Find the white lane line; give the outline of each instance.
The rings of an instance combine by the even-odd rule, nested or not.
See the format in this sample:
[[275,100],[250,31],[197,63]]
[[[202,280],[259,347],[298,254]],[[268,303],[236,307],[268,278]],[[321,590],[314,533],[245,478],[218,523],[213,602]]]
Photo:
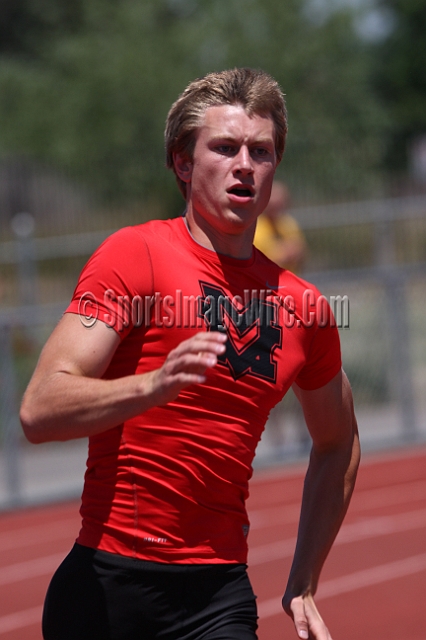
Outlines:
[[66,552],[62,552],[22,562],[16,563],[0,568],[0,586],[3,586],[32,578],[37,577],[51,573],[54,571],[66,556]]
[[8,551],[22,547],[68,538],[73,541],[77,535],[80,526],[78,517],[71,519],[63,520],[46,524],[38,525],[34,525],[30,527],[0,533],[0,552],[4,551]]
[[[393,486],[376,489],[366,490],[355,492],[350,508],[351,514],[356,513],[370,509],[374,509],[379,507],[392,506],[420,500],[425,500],[426,494],[426,481],[416,481]],[[280,524],[292,523],[297,522],[300,514],[300,502],[281,506],[277,505],[249,511],[249,515],[252,529],[260,529]]]
[[248,562],[248,566],[251,567],[263,564],[269,562],[287,558],[292,556],[294,552],[296,544],[296,537],[294,537],[289,539],[278,541],[252,548],[249,547]]
[[250,528],[257,530],[273,526],[279,524],[288,524],[297,522],[299,518],[301,503],[300,502],[289,505],[267,507],[253,511],[249,511]]
[[426,527],[426,509],[414,510],[416,511],[405,512],[395,515],[377,517],[365,519],[351,524],[343,525],[336,539],[336,544],[343,544],[368,538],[408,531],[424,527]]
[[38,606],[0,617],[0,635],[2,635],[33,624],[40,623],[42,614],[43,606]]
[[324,583],[318,591],[318,598],[319,600],[335,596],[341,593],[346,593],[355,590],[413,574],[422,572],[426,570],[426,553],[425,553],[369,568],[344,576],[326,581]]
[[426,496],[426,480],[410,482],[385,487],[355,491],[353,498],[354,502],[351,505],[350,509],[360,510],[369,509],[386,506],[391,506],[403,503],[409,501],[424,500]]
[[[426,553],[400,560],[395,561],[360,571],[333,579],[320,583],[316,597],[316,601],[336,596],[356,590],[425,571],[426,569]],[[258,607],[259,617],[263,619],[282,613],[281,600],[282,595],[269,599],[259,603]]]
[[[373,538],[426,527],[426,509],[402,513],[392,516],[385,516],[365,519],[359,522],[343,525],[333,545],[346,544],[366,539]],[[292,556],[296,542],[296,538],[294,538],[279,541],[252,548],[249,552],[249,561],[248,563],[250,567],[264,563],[286,558]]]

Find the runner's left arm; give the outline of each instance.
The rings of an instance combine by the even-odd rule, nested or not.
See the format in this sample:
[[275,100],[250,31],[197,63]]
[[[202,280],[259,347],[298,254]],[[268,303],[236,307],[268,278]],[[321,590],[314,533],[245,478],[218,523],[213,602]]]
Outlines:
[[298,637],[318,640],[331,640],[331,636],[316,607],[314,599],[321,570],[345,516],[353,491],[360,458],[360,451],[357,426],[354,413],[351,388],[344,372],[340,371],[329,383],[319,389],[307,391],[293,385],[295,393],[301,403],[308,428],[312,438],[312,447],[309,466],[306,474],[296,549],[283,602],[283,608],[292,617]]

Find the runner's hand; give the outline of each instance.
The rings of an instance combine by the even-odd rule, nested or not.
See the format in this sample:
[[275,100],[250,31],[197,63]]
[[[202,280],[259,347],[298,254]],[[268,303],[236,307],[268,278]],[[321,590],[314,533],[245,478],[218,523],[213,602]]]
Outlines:
[[298,637],[305,640],[333,640],[327,628],[318,611],[312,595],[308,595],[295,597],[291,600],[289,605],[285,604],[283,599],[283,607],[293,620]]
[[217,357],[225,352],[226,335],[219,332],[200,332],[181,343],[169,353],[162,367],[148,374],[152,387],[151,391],[156,398],[155,405],[160,406],[175,399],[181,390],[189,385],[203,383],[206,379],[206,371],[217,364]]

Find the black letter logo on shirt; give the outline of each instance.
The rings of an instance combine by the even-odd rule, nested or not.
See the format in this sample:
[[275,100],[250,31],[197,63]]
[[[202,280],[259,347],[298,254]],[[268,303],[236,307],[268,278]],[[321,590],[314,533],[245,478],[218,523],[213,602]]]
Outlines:
[[276,382],[276,364],[273,355],[276,348],[281,347],[282,339],[282,328],[277,324],[278,314],[278,305],[274,302],[266,300],[266,290],[245,291],[244,301],[238,296],[231,298],[220,287],[200,281],[203,298],[199,300],[199,316],[204,318],[209,331],[219,331],[226,332],[228,336],[225,353],[218,357],[218,362],[228,367],[235,381],[245,374]]

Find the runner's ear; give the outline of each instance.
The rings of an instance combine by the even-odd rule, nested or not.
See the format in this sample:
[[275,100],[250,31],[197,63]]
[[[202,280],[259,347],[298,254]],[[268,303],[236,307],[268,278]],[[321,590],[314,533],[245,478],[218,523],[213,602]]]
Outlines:
[[190,182],[192,177],[193,165],[191,161],[187,157],[180,153],[173,153],[173,159],[175,170],[177,175],[183,182],[188,183]]

